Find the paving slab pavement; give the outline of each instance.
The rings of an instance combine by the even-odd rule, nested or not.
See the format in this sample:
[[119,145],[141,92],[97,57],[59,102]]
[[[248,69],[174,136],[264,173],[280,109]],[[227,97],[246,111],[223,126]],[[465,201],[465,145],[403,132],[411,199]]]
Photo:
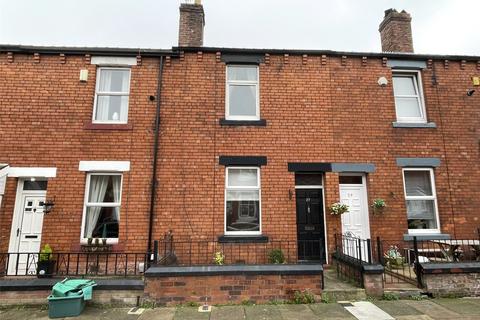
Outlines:
[[277,306],[276,306],[280,312],[281,316],[285,319],[292,320],[315,320],[319,319],[319,317],[315,315],[313,311],[309,306],[310,305],[279,305]]
[[174,308],[168,308],[164,307],[166,308],[161,308],[149,309],[145,310],[141,316],[137,319],[139,320],[172,320],[174,317],[176,309]]
[[446,320],[457,319],[459,316],[459,314],[449,310],[446,308],[438,304],[431,300],[422,300],[418,301],[410,300],[402,300],[403,302],[419,311],[421,313],[429,316],[434,319],[439,320]]
[[329,304],[315,304],[309,305],[309,307],[319,319],[355,319],[344,307],[339,304],[335,303]]
[[[76,318],[63,318],[67,320],[77,319],[82,320],[184,320],[198,319],[219,320],[267,320],[271,319],[278,320],[315,320],[319,319],[340,320],[356,320],[340,303],[321,303],[309,305],[289,305],[285,304],[277,305],[229,306],[212,307],[212,313],[198,313],[198,308],[188,307],[146,309],[142,315],[128,315],[129,308],[106,308],[88,305],[81,316]],[[465,299],[444,299],[422,300],[372,301],[375,305],[397,320],[441,320],[445,319],[464,320],[480,320],[480,299],[463,298]],[[31,319],[48,320],[48,311],[45,307],[21,307],[0,308],[0,320],[20,320]],[[359,303],[352,302],[351,306]]]
[[436,299],[435,302],[440,305],[456,313],[463,315],[480,315],[480,299]]
[[210,318],[210,320],[220,320],[224,319],[233,320],[241,320],[246,319],[245,311],[243,306],[225,306],[221,307],[212,307],[212,312]]
[[199,320],[206,319],[208,320],[210,317],[210,313],[202,313],[198,312],[198,307],[179,307],[181,308],[177,308],[173,318],[176,320]]
[[411,306],[406,303],[402,300],[391,301],[381,300],[373,301],[373,303],[386,312],[395,318],[403,316],[418,316],[423,314],[423,313]]
[[275,320],[284,319],[281,314],[278,308],[278,306],[274,305],[256,305],[254,306],[245,306],[245,309],[246,319],[272,320]]

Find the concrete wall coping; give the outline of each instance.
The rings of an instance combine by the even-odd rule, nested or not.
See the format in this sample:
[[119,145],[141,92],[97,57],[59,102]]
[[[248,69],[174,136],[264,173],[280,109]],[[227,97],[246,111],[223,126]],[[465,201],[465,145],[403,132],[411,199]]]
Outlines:
[[472,273],[480,273],[480,262],[456,262],[452,263],[420,263],[424,274],[449,274]]
[[[0,292],[5,291],[27,291],[50,290],[54,284],[63,280],[63,278],[34,278],[30,279],[18,279],[0,280]],[[94,290],[144,290],[144,282],[140,279],[93,279],[97,284]]]
[[159,277],[182,276],[203,276],[226,275],[308,275],[323,274],[323,268],[321,264],[273,264],[271,265],[244,265],[202,266],[174,266],[170,267],[160,266],[152,267],[146,270],[145,277]]

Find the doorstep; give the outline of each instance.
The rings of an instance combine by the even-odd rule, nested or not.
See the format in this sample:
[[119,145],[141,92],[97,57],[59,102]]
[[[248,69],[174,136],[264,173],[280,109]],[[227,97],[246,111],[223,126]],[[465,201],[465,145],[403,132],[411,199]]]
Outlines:
[[[0,292],[5,291],[30,291],[51,290],[52,286],[56,283],[63,280],[65,278],[51,278],[47,279],[43,278],[34,278],[30,279],[4,279],[0,280]],[[144,281],[141,279],[93,279],[97,285],[94,290],[144,290]]]

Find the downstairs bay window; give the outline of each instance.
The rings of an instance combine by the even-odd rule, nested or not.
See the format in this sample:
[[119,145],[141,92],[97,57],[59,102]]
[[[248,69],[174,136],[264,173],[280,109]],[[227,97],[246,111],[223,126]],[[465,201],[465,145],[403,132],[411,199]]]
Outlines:
[[439,224],[436,193],[433,173],[433,169],[423,168],[410,168],[408,169],[403,169],[405,198],[406,202],[408,225],[409,233],[438,233],[440,229]]
[[95,238],[107,238],[111,242],[118,241],[121,200],[122,178],[122,174],[104,173],[88,173],[87,178],[85,194],[85,199],[82,230],[82,239]]
[[261,233],[260,179],[260,169],[256,167],[228,167],[226,171],[225,206],[225,235],[257,235]]

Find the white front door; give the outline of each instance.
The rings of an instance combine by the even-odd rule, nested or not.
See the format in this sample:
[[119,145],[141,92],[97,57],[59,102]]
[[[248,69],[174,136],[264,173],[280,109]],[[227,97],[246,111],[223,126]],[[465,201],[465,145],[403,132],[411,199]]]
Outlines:
[[23,190],[23,181],[20,181],[17,193],[20,192],[17,196],[15,207],[14,217],[12,225],[11,236],[9,250],[10,254],[8,273],[11,275],[32,275],[36,274],[36,264],[38,261],[38,253],[40,250],[44,213],[44,208],[43,203],[46,199],[46,191],[42,190]]
[[[349,211],[343,214],[341,218],[342,222],[342,234],[353,237],[363,239],[370,239],[369,213],[368,208],[368,204],[365,180],[365,176],[361,175],[350,175],[346,176],[340,176],[340,202],[349,205]],[[344,244],[344,246],[348,246],[352,248],[344,248],[348,254],[352,255],[358,258],[358,244],[348,240]],[[362,259],[365,260],[367,256],[366,243],[362,241]]]

